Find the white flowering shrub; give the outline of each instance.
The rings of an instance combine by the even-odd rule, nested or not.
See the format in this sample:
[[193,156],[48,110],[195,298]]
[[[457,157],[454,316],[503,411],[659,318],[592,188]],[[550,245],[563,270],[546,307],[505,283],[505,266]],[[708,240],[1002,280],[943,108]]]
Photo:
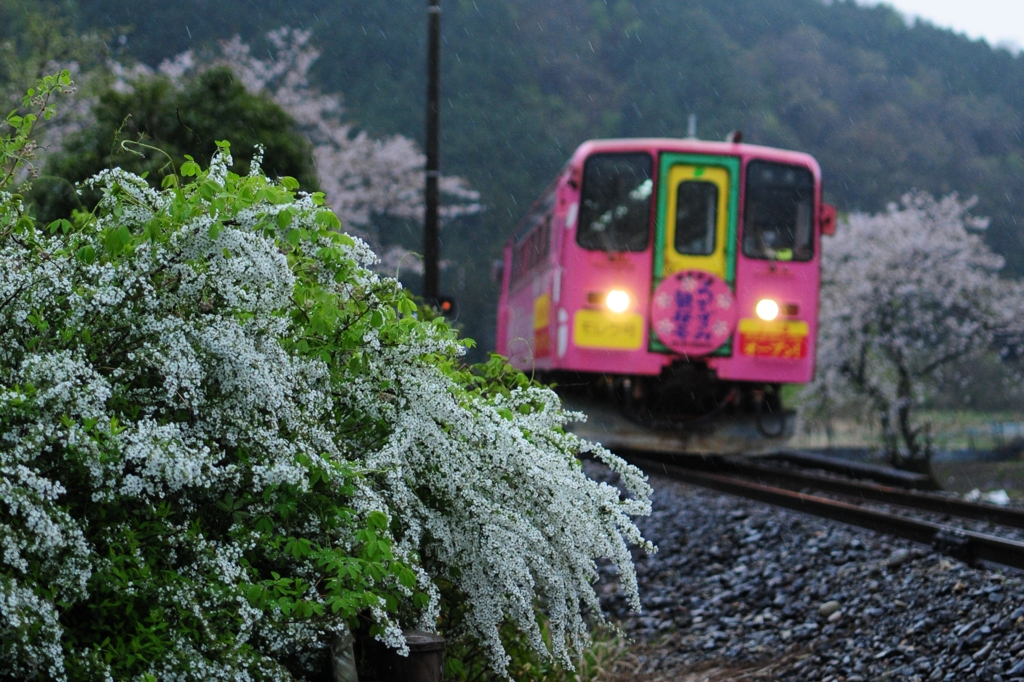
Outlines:
[[[188,159],[160,191],[119,168],[103,172],[88,183],[103,194],[96,210],[43,226],[35,224],[5,178],[0,191],[0,496],[0,679],[311,679],[323,670],[329,638],[348,627],[403,650],[402,628],[440,629],[453,645],[452,674],[471,668],[458,652],[483,651],[492,670],[501,675],[509,661],[504,645],[511,635],[540,653],[568,661],[602,614],[593,588],[599,559],[616,562],[626,592],[639,608],[629,543],[649,548],[630,517],[649,512],[649,488],[639,470],[567,433],[557,398],[496,358],[482,368],[459,365],[463,345],[443,320],[427,320],[395,280],[372,273],[373,252],[345,233],[320,194],[295,194],[295,180],[272,181],[261,173],[257,157],[248,176],[234,175],[226,142],[208,170]],[[575,455],[588,448],[620,474],[626,493],[587,478]],[[1,141],[11,169],[27,130],[23,125]]]
[[928,424],[915,421],[912,410],[923,403],[953,363],[996,348],[999,341],[1019,337],[1020,320],[1024,320],[1024,297],[1019,283],[998,278],[1004,260],[989,249],[980,236],[988,221],[969,215],[974,201],[962,201],[954,194],[937,201],[926,193],[911,193],[879,215],[852,214],[823,246],[820,326],[816,378],[806,394],[824,411],[867,403],[877,418],[888,455],[898,465],[925,468],[931,452]]

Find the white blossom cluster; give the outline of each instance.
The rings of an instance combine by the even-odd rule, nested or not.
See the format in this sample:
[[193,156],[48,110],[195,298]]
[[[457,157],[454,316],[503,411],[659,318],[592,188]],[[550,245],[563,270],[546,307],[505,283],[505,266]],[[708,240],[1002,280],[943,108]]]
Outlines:
[[866,401],[879,419],[888,448],[900,447],[906,456],[919,457],[927,446],[927,432],[910,421],[910,409],[926,400],[929,389],[952,362],[996,348],[997,342],[1018,336],[1024,314],[1024,293],[1018,283],[1000,279],[1003,259],[989,250],[981,235],[988,221],[969,215],[975,201],[963,201],[953,194],[938,201],[922,191],[905,195],[900,203],[875,216],[856,212],[840,225],[835,236],[823,241],[821,305],[816,377],[808,392],[825,410],[841,405],[861,405]]
[[[470,637],[485,645],[494,669],[503,671],[507,660],[497,629],[509,620],[527,634],[537,651],[546,651],[535,615],[537,607],[549,615],[554,655],[566,659],[586,639],[586,617],[601,618],[595,591],[598,559],[617,563],[626,592],[639,608],[629,543],[649,549],[630,517],[650,512],[649,488],[639,470],[561,430],[566,419],[553,392],[533,386],[498,392],[471,386],[456,367],[462,347],[445,325],[400,316],[393,307],[401,286],[368,270],[375,256],[358,238],[341,248],[320,233],[322,212],[315,197],[259,196],[255,188],[272,186],[254,162],[250,188],[226,198],[230,157],[220,153],[185,203],[180,189],[154,190],[143,179],[113,168],[89,182],[104,194],[90,227],[0,238],[0,500],[0,669],[17,677],[69,678],[66,663],[74,658],[78,680],[109,678],[109,667],[94,651],[69,649],[62,613],[92,608],[103,595],[145,595],[180,614],[173,653],[150,664],[156,679],[289,679],[282,657],[314,664],[337,622],[295,619],[245,599],[259,569],[248,564],[258,538],[253,519],[277,518],[275,490],[311,488],[310,470],[334,472],[338,508],[351,508],[358,520],[382,511],[396,558],[412,566],[418,590],[430,596],[425,608],[369,606],[387,645],[404,649],[401,627],[437,628],[442,583],[468,602],[467,631],[445,635]],[[299,303],[304,277],[336,296],[338,328],[363,330],[354,347],[331,359],[297,351],[310,332],[296,322],[314,303]],[[180,576],[179,588],[155,588],[143,577],[111,586],[113,546],[126,546],[120,560],[143,576],[147,553],[134,522],[156,517],[171,531],[145,541],[158,544],[159,559]],[[287,532],[348,550],[357,546],[347,525],[328,533],[315,515],[298,514]],[[586,478],[575,454],[590,449],[620,474],[628,495]],[[268,230],[286,223],[310,255],[301,272]],[[98,509],[125,515],[98,536],[88,520]],[[313,585],[319,584],[320,568],[297,559],[290,570]],[[217,535],[194,530],[214,521],[210,514],[224,517],[231,531]],[[378,588],[411,597],[414,591],[387,578]],[[249,499],[242,516],[221,505],[233,499]],[[227,216],[224,207],[240,196],[247,206]],[[116,257],[99,257],[120,243],[131,247]],[[326,595],[311,588],[307,600],[324,606]],[[13,198],[3,196],[0,211],[17,210]]]
[[[367,455],[367,466],[387,472],[380,489],[368,492],[373,500],[401,520],[405,531],[398,538],[401,549],[422,552],[425,565],[456,584],[470,605],[468,626],[472,635],[483,642],[496,665],[506,659],[497,630],[510,617],[539,652],[545,650],[534,612],[539,597],[549,617],[555,655],[565,660],[586,640],[585,614],[600,615],[600,607],[591,586],[597,579],[594,557],[607,557],[619,566],[625,592],[639,611],[637,588],[627,542],[651,549],[628,517],[649,514],[649,489],[640,473],[603,449],[587,445],[560,430],[565,421],[556,395],[545,388],[523,388],[484,404],[457,399],[458,389],[430,364],[408,362],[415,348],[397,348],[384,350],[371,365],[372,382],[382,380],[397,387],[392,433],[385,446]],[[619,489],[589,480],[571,453],[589,449],[620,474],[633,499],[620,500]],[[370,395],[357,383],[349,388],[347,399],[362,409]],[[437,614],[428,609],[420,625],[429,628]],[[529,414],[520,414],[520,406],[540,406]]]
[[[41,670],[62,678],[61,628],[54,625],[58,604],[88,601],[90,577],[105,560],[82,540],[88,529],[61,509],[71,479],[97,504],[123,506],[132,500],[152,506],[169,499],[187,514],[228,492],[258,491],[275,484],[306,485],[308,471],[296,458],[303,453],[341,456],[326,418],[325,367],[289,355],[278,342],[288,323],[276,313],[288,304],[294,280],[285,259],[270,241],[253,231],[255,210],[211,240],[208,233],[214,216],[202,214],[183,226],[164,245],[142,244],[133,256],[118,263],[80,262],[63,236],[41,237],[36,250],[68,255],[38,260],[16,240],[7,240],[0,252],[0,314],[5,333],[0,341],[0,500],[0,534],[4,539],[3,565],[5,617],[0,621],[6,670],[29,676]],[[244,576],[237,566],[242,546],[173,547],[198,556],[178,569],[208,589],[204,593],[172,595],[201,621],[214,593],[225,590],[231,600]],[[142,179],[114,169],[96,178],[111,212],[101,219],[97,229],[124,227],[134,231],[171,206],[167,197],[150,189]],[[63,347],[33,350],[33,339],[59,333]],[[47,577],[41,588],[54,593],[44,601],[29,588],[40,568]],[[241,449],[249,454],[244,464],[225,454]],[[307,196],[294,206],[308,213],[315,208]],[[259,634],[261,622],[251,619],[242,628]],[[156,277],[172,278],[174,287],[160,287]],[[83,239],[73,247],[104,248]],[[181,640],[182,647],[197,648],[197,643]]]

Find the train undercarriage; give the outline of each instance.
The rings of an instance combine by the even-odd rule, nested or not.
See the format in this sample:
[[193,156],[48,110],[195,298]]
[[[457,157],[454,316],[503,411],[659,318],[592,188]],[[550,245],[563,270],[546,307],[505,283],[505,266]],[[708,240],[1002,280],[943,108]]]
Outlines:
[[660,376],[642,376],[557,372],[537,377],[558,391],[566,409],[584,413],[588,419],[569,424],[567,429],[586,439],[600,443],[611,450],[642,450],[681,454],[754,454],[776,450],[792,436],[795,428],[795,411],[783,408],[779,384],[720,381],[706,365],[695,363],[677,363],[665,369]]

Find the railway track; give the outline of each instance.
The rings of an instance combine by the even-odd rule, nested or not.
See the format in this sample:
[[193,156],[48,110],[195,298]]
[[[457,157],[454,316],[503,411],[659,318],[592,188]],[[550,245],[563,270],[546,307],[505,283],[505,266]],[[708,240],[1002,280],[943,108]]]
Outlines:
[[[693,459],[628,455],[627,460],[648,472],[662,474],[677,480],[853,525],[932,546],[936,551],[971,564],[984,561],[1024,570],[1024,542],[906,515],[862,506],[854,502],[877,502],[919,512],[936,513],[970,520],[986,520],[1000,525],[1024,529],[1024,511],[983,503],[973,503],[932,493],[852,480],[846,480],[762,464],[711,459],[697,461],[701,465],[693,466]],[[813,490],[849,498],[853,502],[834,499],[801,491]],[[691,464],[685,467],[679,461],[686,461]]]

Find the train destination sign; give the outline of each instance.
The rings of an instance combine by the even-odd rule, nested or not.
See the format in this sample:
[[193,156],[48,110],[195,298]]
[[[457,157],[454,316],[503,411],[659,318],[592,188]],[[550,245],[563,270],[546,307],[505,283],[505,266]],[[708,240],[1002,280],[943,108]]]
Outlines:
[[688,356],[699,356],[708,354],[724,344],[730,337],[735,327],[737,314],[734,296],[728,284],[714,274],[698,270],[684,270],[668,275],[655,290],[652,302],[651,318],[653,329],[662,343],[674,352]]
[[768,322],[751,318],[745,318],[739,321],[739,348],[741,355],[760,358],[804,359],[808,352],[809,326],[806,321],[794,321],[776,320]]

